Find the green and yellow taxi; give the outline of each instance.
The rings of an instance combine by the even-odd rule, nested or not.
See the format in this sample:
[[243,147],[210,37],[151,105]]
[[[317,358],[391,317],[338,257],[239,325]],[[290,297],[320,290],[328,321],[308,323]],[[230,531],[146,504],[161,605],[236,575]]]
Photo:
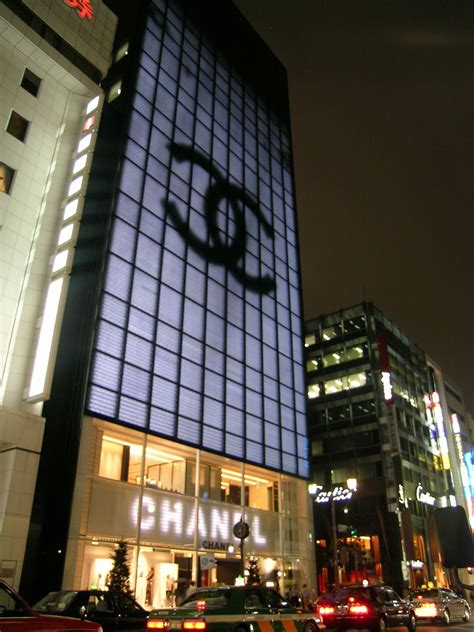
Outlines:
[[276,591],[265,586],[220,586],[198,589],[178,607],[151,610],[146,626],[150,632],[165,630],[209,631],[216,632],[322,632],[325,627],[317,616],[312,612],[293,607]]

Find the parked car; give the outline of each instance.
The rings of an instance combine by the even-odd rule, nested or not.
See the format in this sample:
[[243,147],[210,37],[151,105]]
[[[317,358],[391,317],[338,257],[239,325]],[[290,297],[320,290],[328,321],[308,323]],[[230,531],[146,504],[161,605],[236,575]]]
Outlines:
[[63,631],[67,630],[77,632],[102,632],[102,628],[100,624],[95,623],[62,616],[53,616],[40,614],[34,611],[24,599],[17,593],[5,582],[0,579],[0,630],[3,632],[36,632],[45,630],[50,631]]
[[149,615],[148,624],[148,631],[165,630],[192,630],[238,632],[245,632],[249,630],[276,629],[295,630],[299,632],[320,632],[324,629],[319,618],[312,612],[293,607],[279,593],[272,589],[251,585],[253,586],[223,586],[197,589],[177,607],[153,610]]
[[409,593],[408,598],[413,605],[416,617],[421,620],[441,621],[446,624],[450,623],[451,619],[458,618],[466,622],[470,620],[471,610],[468,602],[451,590],[443,588],[433,588],[431,589],[425,589],[415,590]]
[[346,630],[351,628],[362,629],[368,629],[372,632],[383,632],[389,627],[406,627],[409,632],[416,632],[416,619],[414,609],[411,603],[403,600],[391,587],[383,585],[350,585],[324,594],[319,597],[316,603],[317,612],[328,629]]
[[130,596],[124,593],[98,590],[60,590],[62,591],[50,592],[32,607],[39,613],[58,614],[88,620],[100,624],[105,632],[127,631],[128,632],[141,631],[146,629],[146,619],[149,613],[143,608]]

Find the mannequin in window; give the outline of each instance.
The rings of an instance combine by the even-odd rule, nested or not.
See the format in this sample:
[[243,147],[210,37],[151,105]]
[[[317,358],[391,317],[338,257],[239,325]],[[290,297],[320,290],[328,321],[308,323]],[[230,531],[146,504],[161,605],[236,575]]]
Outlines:
[[154,569],[155,568],[151,567],[148,572],[146,578],[146,594],[145,603],[148,605],[152,605],[153,584],[154,576]]

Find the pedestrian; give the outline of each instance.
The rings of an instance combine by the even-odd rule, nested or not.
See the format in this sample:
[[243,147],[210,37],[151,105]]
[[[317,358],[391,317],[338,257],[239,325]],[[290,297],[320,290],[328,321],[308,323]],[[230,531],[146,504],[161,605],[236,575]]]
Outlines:
[[309,589],[306,584],[303,584],[301,594],[302,603],[302,607],[305,609],[309,609],[310,607],[311,598],[311,594]]
[[195,591],[196,590],[195,581],[191,580],[188,587],[187,588],[184,597],[185,600],[192,595]]
[[174,594],[175,598],[175,604],[176,606],[180,606],[184,600],[185,598],[186,592],[188,588],[188,582],[178,581],[176,589]]
[[301,596],[296,584],[293,584],[290,590],[289,595],[289,600],[290,604],[296,607],[300,606],[301,604]]

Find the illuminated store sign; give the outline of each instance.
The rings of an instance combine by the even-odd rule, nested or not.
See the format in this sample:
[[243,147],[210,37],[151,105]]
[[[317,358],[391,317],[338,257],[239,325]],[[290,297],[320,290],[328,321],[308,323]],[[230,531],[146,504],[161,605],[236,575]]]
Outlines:
[[399,484],[398,487],[398,502],[404,506],[406,508],[408,508],[408,499],[406,496],[405,491],[403,485]]
[[308,486],[309,494],[315,495],[314,501],[318,503],[327,503],[331,501],[339,502],[340,501],[346,501],[351,499],[353,495],[353,490],[341,486],[337,486],[332,490],[328,491],[324,491],[322,487],[316,484],[312,484]]
[[[207,501],[200,501],[197,513],[195,499],[187,496],[178,497],[172,493],[155,490],[146,491],[142,498],[136,486],[111,485],[108,481],[94,480],[92,485],[90,508],[87,526],[87,532],[94,538],[136,538],[139,531],[141,539],[151,543],[192,547],[201,545],[207,549],[223,550],[222,545],[233,544],[235,548],[240,545],[240,540],[233,535],[233,526],[242,519],[242,507]],[[273,553],[279,549],[279,515],[274,512],[262,511],[246,507],[244,517],[250,528],[250,533],[246,542],[250,548],[257,550],[261,553]],[[284,529],[289,531],[295,528],[298,518],[286,517],[284,521]]]
[[385,403],[390,406],[394,401],[393,394],[393,387],[391,381],[389,355],[387,342],[384,334],[380,333],[376,337],[379,361],[379,365],[381,372],[381,380]]
[[447,470],[450,469],[450,464],[447,440],[444,424],[444,420],[440,400],[439,395],[435,390],[431,395],[425,394],[424,399],[427,416],[430,422],[435,423],[438,434],[439,451],[441,455],[443,469]]
[[387,401],[393,401],[393,390],[392,386],[389,372],[381,372],[381,379],[383,388],[384,398]]
[[93,14],[93,9],[91,5],[90,0],[64,0],[65,4],[76,9],[77,13],[81,19],[85,19],[92,20]]
[[420,502],[433,506],[436,502],[436,498],[431,495],[430,492],[424,492],[421,484],[418,484],[417,488],[416,489],[416,499]]
[[87,414],[123,423],[226,456],[306,478],[309,472],[299,261],[286,81],[281,84],[282,103],[265,93],[265,87],[251,84],[242,68],[235,66],[198,25],[187,21],[172,3],[160,2],[163,21],[148,17],[134,85],[129,86],[130,110],[114,204],[86,407]]

